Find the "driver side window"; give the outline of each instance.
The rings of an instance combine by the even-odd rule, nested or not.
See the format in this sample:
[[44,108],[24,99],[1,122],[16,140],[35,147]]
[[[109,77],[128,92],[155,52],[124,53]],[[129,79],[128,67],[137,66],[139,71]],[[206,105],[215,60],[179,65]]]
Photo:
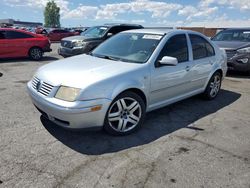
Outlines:
[[0,31],[0,39],[5,39],[6,37],[5,36],[5,32],[4,31]]
[[178,34],[174,36],[173,36],[169,39],[168,40],[165,45],[163,49],[160,54],[159,58],[158,58],[159,60],[163,58],[164,56],[168,56],[177,58],[178,62],[178,63],[185,62],[189,60],[188,49],[187,41],[186,36],[185,34]]

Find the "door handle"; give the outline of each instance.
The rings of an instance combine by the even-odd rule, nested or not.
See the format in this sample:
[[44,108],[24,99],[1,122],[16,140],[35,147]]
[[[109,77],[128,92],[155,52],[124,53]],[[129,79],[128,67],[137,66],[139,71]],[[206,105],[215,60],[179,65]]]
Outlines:
[[188,71],[189,71],[191,67],[190,66],[186,66],[185,70]]

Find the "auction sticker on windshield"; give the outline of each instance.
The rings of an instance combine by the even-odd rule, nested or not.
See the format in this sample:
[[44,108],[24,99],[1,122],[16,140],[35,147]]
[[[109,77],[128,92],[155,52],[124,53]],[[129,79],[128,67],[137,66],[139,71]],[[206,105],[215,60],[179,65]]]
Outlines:
[[145,35],[141,38],[146,39],[151,39],[155,40],[159,40],[163,37],[160,35]]
[[102,27],[99,29],[106,30],[108,29],[106,27]]

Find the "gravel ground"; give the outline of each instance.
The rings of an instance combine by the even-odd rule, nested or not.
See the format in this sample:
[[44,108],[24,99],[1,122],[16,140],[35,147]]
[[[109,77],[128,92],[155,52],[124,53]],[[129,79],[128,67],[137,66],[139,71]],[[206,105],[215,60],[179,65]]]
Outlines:
[[26,59],[0,60],[0,187],[120,187],[187,187],[196,188],[209,187],[213,188],[217,187],[250,188],[250,77],[233,75],[224,80],[221,92],[215,101],[205,101],[198,97],[194,97],[164,108],[148,113],[143,127],[138,133],[123,137],[116,137],[110,136],[101,131],[91,132],[82,131],[76,132],[65,130],[42,118],[32,104],[26,91],[26,84],[39,66],[60,58],[56,52],[57,44],[53,44],[53,52],[49,54],[40,62],[36,62]]

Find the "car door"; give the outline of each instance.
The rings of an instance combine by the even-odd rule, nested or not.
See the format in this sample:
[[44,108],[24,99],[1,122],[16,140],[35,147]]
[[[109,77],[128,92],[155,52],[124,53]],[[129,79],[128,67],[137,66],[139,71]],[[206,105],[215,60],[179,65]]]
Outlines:
[[[190,88],[190,82],[193,73],[192,70],[193,65],[189,58],[190,56],[187,39],[187,37],[185,33],[181,34],[177,34],[169,38],[166,43],[157,59],[156,66],[152,68],[151,75],[151,79],[150,100],[150,104],[152,108],[169,103],[173,100],[177,99],[183,96],[192,91]],[[177,58],[178,62],[176,66],[161,65],[157,62],[162,59],[163,56],[168,56]]]
[[213,64],[216,62],[215,51],[213,47],[208,40],[201,36],[196,34],[189,34],[189,38],[191,43],[192,49],[194,67],[193,68],[194,73],[193,77],[194,76],[191,80],[192,88],[196,89],[200,89],[204,87],[213,67]]

